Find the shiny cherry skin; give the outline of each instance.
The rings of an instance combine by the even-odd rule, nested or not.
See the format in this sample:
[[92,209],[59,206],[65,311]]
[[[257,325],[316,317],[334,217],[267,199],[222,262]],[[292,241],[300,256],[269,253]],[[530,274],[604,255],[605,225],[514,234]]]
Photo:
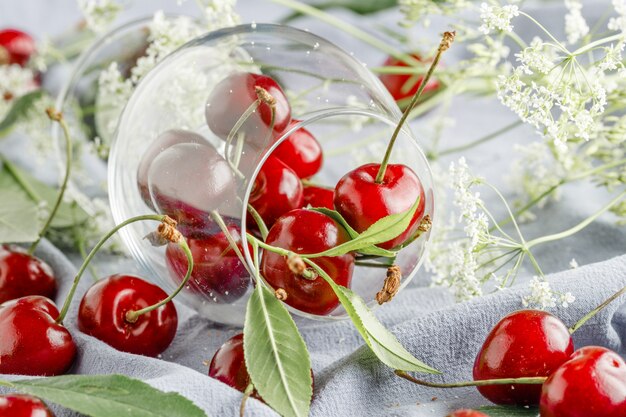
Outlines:
[[284,131],[291,120],[291,110],[286,96],[276,81],[269,76],[244,72],[238,72],[229,75],[215,86],[207,101],[205,112],[206,121],[211,131],[221,138],[226,140],[231,131],[236,126],[237,122],[258,99],[256,88],[261,87],[275,99],[275,107],[272,127],[272,111],[269,104],[261,102],[253,113],[242,124],[239,131],[245,134],[245,143],[259,149],[264,149],[269,145],[277,133]]
[[155,209],[149,189],[149,170],[155,158],[162,152],[172,146],[182,143],[191,143],[209,145],[204,137],[194,132],[182,129],[171,129],[162,133],[151,143],[142,155],[137,171],[137,183],[141,196],[144,201],[151,209]]
[[[264,221],[269,229],[278,218],[289,211],[302,206],[303,198],[303,187],[300,179],[295,172],[278,159],[271,155],[265,162],[254,181],[254,185],[249,197],[249,202],[256,210]],[[247,221],[248,227],[256,228],[256,224],[251,215],[248,215]]]
[[[547,312],[538,310],[520,310],[507,315],[496,324],[487,337],[475,360],[473,371],[474,380],[548,376],[568,359],[574,350],[574,344],[568,329],[561,320]],[[504,405],[538,405],[541,389],[541,385],[521,385],[498,385],[477,387],[483,396],[494,403]]]
[[621,417],[626,416],[626,364],[622,358],[614,352],[603,347],[593,346],[587,346],[576,351],[569,360],[560,366],[548,379],[543,385],[540,403],[540,417]]
[[178,322],[177,313],[174,304],[170,302],[152,311],[139,316],[136,322],[131,323],[125,318],[128,311],[135,311],[155,304],[166,298],[167,294],[159,287],[136,276],[117,274],[101,280],[88,289],[81,301],[78,313],[78,326],[81,331],[98,339],[121,351],[131,353],[155,357],[165,350],[171,343],[175,335]]
[[64,374],[71,368],[77,353],[75,342],[67,329],[54,321],[59,315],[59,311],[51,300],[41,296],[28,296],[6,302],[0,305],[0,374],[15,374],[39,376],[50,376]]
[[0,417],[54,417],[54,415],[48,408],[44,402],[37,398],[29,395],[19,394],[6,394],[4,395],[0,395]]
[[151,199],[158,212],[169,215],[178,222],[178,228],[185,236],[194,237],[202,234],[210,230],[219,230],[210,217],[210,212],[217,209],[223,214],[230,213],[229,206],[239,213],[239,204],[236,198],[236,184],[233,172],[225,159],[217,152],[213,146],[194,143],[180,143],[169,147],[158,154],[150,165],[148,176],[148,183]]
[[0,31],[0,64],[16,64],[21,66],[25,65],[36,50],[36,46],[32,37],[26,33],[15,29],[4,29]]
[[[220,381],[241,392],[245,392],[246,389],[251,382],[250,377],[245,364],[244,355],[243,332],[234,336],[228,340],[217,350],[212,359],[209,368],[208,375]],[[253,395],[255,398],[260,399],[255,389]]]
[[310,207],[316,208],[323,207],[334,211],[334,205],[333,201],[334,197],[334,190],[317,186],[305,185],[303,189],[303,207]]
[[46,263],[37,257],[30,255],[23,248],[16,246],[2,245],[0,248],[0,303],[10,300],[30,295],[40,295],[52,299],[54,298],[57,292],[57,282],[51,267]]
[[[229,243],[226,236],[223,232],[219,232],[205,238],[191,239],[186,240],[194,258],[194,266],[189,283],[189,290],[202,295],[218,303],[228,303],[236,301],[244,295],[250,284],[250,276],[243,263]],[[166,264],[169,274],[175,282],[180,283],[186,274],[188,265],[186,256],[178,244],[168,244],[166,251]],[[237,226],[229,226],[228,231],[235,240],[240,251],[243,255],[241,233]]]
[[371,163],[359,167],[347,173],[338,183],[335,188],[334,205],[337,211],[341,214],[351,227],[360,233],[364,231],[380,219],[390,215],[404,212],[410,209],[419,197],[419,202],[414,215],[405,231],[395,238],[376,245],[382,248],[389,249],[399,246],[415,234],[425,210],[425,195],[424,190],[419,179],[412,169],[405,165],[399,164],[388,164],[383,180],[380,184],[374,182],[381,164]]
[[[418,90],[423,80],[423,76],[420,76],[416,83],[410,79],[414,76],[411,74],[381,74],[380,80],[396,101],[406,100],[412,98]],[[435,77],[431,77],[423,91],[424,95],[437,91],[441,86],[440,82]],[[384,66],[397,67],[409,67],[406,63],[396,58],[390,57],[384,62]],[[411,54],[411,56],[424,65],[424,69],[428,69],[431,60],[425,60],[418,54]],[[404,88],[409,85],[407,83],[413,84],[411,88]]]
[[470,409],[462,409],[453,412],[446,416],[447,417],[489,417],[489,416],[479,411],[474,410]]
[[[266,242],[270,245],[289,250],[295,253],[310,254],[320,252],[347,242],[350,238],[346,230],[331,218],[321,213],[305,209],[296,209],[282,216],[269,231]],[[264,251],[261,263],[261,271],[264,278],[274,289],[283,288],[287,293],[286,303],[297,309],[311,314],[326,315],[333,311],[339,304],[339,300],[330,286],[322,277],[318,277],[313,280],[307,279],[292,272],[289,267],[285,257],[269,251]],[[345,287],[350,287],[355,260],[353,254],[345,254],[340,256],[330,257],[320,257],[313,259],[336,283]]]
[[[321,145],[317,140],[309,131],[304,128],[299,128],[288,136],[272,153],[273,156],[279,159],[294,171],[300,178],[305,179],[309,178],[316,174],[321,168],[323,161],[323,153]],[[288,127],[287,130],[300,122],[294,119]]]

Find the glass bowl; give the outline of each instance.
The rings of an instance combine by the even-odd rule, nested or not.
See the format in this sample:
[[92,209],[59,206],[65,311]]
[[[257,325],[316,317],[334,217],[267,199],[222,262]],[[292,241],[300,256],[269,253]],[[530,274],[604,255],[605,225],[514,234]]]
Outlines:
[[[401,116],[400,110],[379,81],[361,62],[330,42],[308,32],[281,25],[249,24],[216,31],[191,41],[167,57],[141,80],[121,114],[109,157],[109,193],[114,220],[119,223],[131,217],[156,211],[171,215],[181,222],[180,231],[196,243],[197,273],[180,297],[182,301],[213,321],[233,325],[242,325],[248,296],[253,288],[249,272],[253,266],[250,246],[238,243],[246,264],[234,257],[235,250],[224,245],[217,214],[236,240],[248,232],[259,234],[246,211],[251,197],[262,182],[261,168],[275,149],[300,128],[306,128],[321,144],[325,158],[321,169],[309,182],[332,187],[349,171],[367,162],[380,162],[389,139]],[[186,267],[171,247],[151,247],[144,237],[156,228],[154,222],[143,222],[124,228],[120,235],[133,256],[147,272],[147,276],[170,292],[178,285]],[[398,138],[390,162],[407,164],[418,175],[425,193],[425,215],[434,216],[434,194],[430,167],[410,128],[404,127]],[[278,95],[264,96],[251,104],[238,96],[251,88],[247,80],[259,76],[270,76],[282,89],[290,104],[292,123],[282,132],[278,125],[284,122],[280,99],[268,117],[269,102]],[[366,266],[367,261],[355,266],[350,287],[371,306],[377,305],[375,295],[382,288],[387,272],[385,267]],[[424,258],[429,231],[398,252],[395,262],[403,272],[401,287],[406,286],[416,273]],[[348,317],[340,305],[329,313],[321,315],[289,307],[294,314],[314,319],[333,320]]]

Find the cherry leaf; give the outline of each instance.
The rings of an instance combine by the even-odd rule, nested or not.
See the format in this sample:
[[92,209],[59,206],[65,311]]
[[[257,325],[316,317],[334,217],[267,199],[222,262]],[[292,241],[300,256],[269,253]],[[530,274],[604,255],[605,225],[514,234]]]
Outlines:
[[312,391],[311,363],[307,348],[291,316],[283,304],[264,285],[257,283],[256,289],[252,294],[248,302],[244,327],[244,353],[246,365],[254,386],[264,401],[280,414],[287,417],[303,417],[309,414]]
[[33,241],[37,238],[40,225],[39,214],[37,207],[25,192],[6,169],[6,165],[3,164],[0,174],[0,203],[0,243],[19,242],[28,242]]
[[40,89],[26,94],[16,99],[15,100],[11,108],[6,115],[3,120],[0,121],[0,138],[6,136],[20,119],[25,116],[27,112],[34,102],[44,95]]
[[156,389],[141,381],[121,375],[65,375],[62,376],[14,381],[7,384],[21,392],[32,395],[91,417],[111,417],[115,416],[136,417],[206,417],[205,413],[189,400],[177,393],[166,393]]

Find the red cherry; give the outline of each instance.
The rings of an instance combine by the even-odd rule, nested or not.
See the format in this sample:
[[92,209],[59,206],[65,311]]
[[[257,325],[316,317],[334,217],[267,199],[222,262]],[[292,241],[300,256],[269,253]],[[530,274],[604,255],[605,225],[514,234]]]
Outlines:
[[588,346],[578,350],[547,379],[542,388],[540,404],[540,417],[621,417],[626,416],[626,364],[622,358],[614,352],[606,348],[594,346]]
[[[194,265],[189,285],[194,292],[204,295],[219,303],[230,303],[242,297],[250,286],[250,276],[243,263],[230,245],[224,233],[220,232],[205,238],[186,240],[192,253]],[[166,263],[170,276],[179,284],[184,278],[188,269],[187,257],[178,244],[169,244],[166,250]],[[229,226],[228,231],[238,244],[239,249],[243,254],[240,229],[234,226]]]
[[446,417],[489,417],[489,416],[481,412],[475,410],[467,409],[463,409],[452,412]]
[[207,123],[210,129],[219,137],[226,140],[239,119],[243,116],[251,105],[258,100],[257,87],[263,89],[273,97],[275,101],[273,124],[272,135],[268,135],[268,129],[272,123],[272,109],[266,102],[261,102],[253,113],[243,123],[238,131],[246,134],[246,143],[251,145],[258,149],[263,149],[269,144],[268,142],[276,133],[284,131],[291,119],[291,112],[288,100],[280,86],[270,76],[241,72],[231,74],[215,86],[207,101],[205,114]]
[[57,290],[57,283],[51,267],[46,263],[37,257],[29,255],[25,250],[17,246],[2,245],[0,248],[0,303],[10,300],[30,295],[40,295],[51,299],[55,297]]
[[[266,240],[267,244],[299,253],[317,253],[351,240],[346,230],[329,217],[318,212],[304,209],[296,209],[286,214],[279,219],[270,230]],[[310,280],[300,275],[294,274],[290,269],[284,256],[268,251],[264,251],[261,263],[261,271],[267,282],[276,289],[283,288],[287,294],[286,303],[294,308],[311,314],[324,315],[329,314],[339,305],[339,301],[329,284],[321,277]],[[314,258],[314,261],[338,284],[346,287],[350,286],[354,264],[354,257],[351,253],[339,256]]]
[[36,50],[36,46],[32,37],[24,32],[14,29],[5,29],[0,31],[0,64],[16,64],[21,66],[25,65]]
[[[321,145],[309,131],[303,128],[300,128],[295,131],[276,148],[271,155],[279,159],[289,167],[302,179],[310,178],[320,170],[323,162],[323,154]],[[293,120],[287,128],[287,130],[300,121]]]
[[230,213],[229,209],[235,207],[234,211],[238,212],[239,204],[236,199],[236,184],[232,170],[224,158],[210,145],[202,145],[195,143],[181,143],[169,147],[158,154],[151,164],[149,171],[149,189],[155,206],[160,213],[166,214],[175,219],[179,224],[178,229],[186,236],[197,236],[219,230],[210,218],[210,211],[219,209],[223,213]]
[[[380,80],[390,93],[395,100],[399,101],[412,98],[418,90],[423,80],[423,76],[419,76],[416,83],[412,78],[413,74],[381,74]],[[434,92],[440,88],[440,82],[435,78],[431,77],[423,91],[424,94]],[[390,56],[384,63],[384,66],[399,67],[409,67],[406,63]],[[432,59],[425,60],[418,54],[411,54],[411,56],[420,62],[425,64],[423,69],[427,69]],[[407,89],[410,83],[413,86]]]
[[178,320],[176,310],[172,302],[166,304],[150,312],[143,314],[133,324],[126,319],[127,312],[140,310],[160,302],[168,296],[161,288],[136,276],[116,274],[101,280],[88,289],[81,301],[78,314],[78,326],[81,331],[98,339],[121,351],[149,356],[156,356],[165,350],[173,340],[176,332]]
[[334,190],[317,186],[304,186],[303,191],[303,207],[307,207],[309,206],[314,208],[323,207],[334,210],[334,206],[333,202],[334,196]]
[[[263,219],[267,226],[271,227],[278,218],[289,211],[302,206],[303,196],[303,187],[300,179],[293,170],[288,167],[280,160],[271,155],[265,162],[255,179],[254,186],[249,197],[249,202],[256,210]],[[252,216],[248,215],[247,223],[249,227],[255,228],[256,224]]]
[[[536,310],[522,310],[511,313],[498,322],[488,335],[475,360],[473,371],[474,380],[548,376],[569,358],[574,350],[574,344],[567,327],[556,317],[544,311]],[[497,404],[510,405],[538,405],[541,389],[541,385],[498,385],[477,387],[484,397]]]
[[76,356],[76,346],[69,331],[54,320],[60,315],[52,300],[39,296],[28,296],[0,304],[0,374],[17,374],[39,376],[49,376],[63,374],[69,370]]
[[161,134],[151,143],[143,154],[137,170],[137,182],[139,190],[143,200],[150,208],[155,209],[150,195],[149,186],[149,170],[154,160],[161,152],[174,145],[181,143],[191,143],[207,145],[208,144],[204,137],[194,132],[181,129],[172,129],[166,131]]
[[0,417],[54,417],[54,415],[40,399],[28,395],[20,394],[6,394],[4,395],[0,395]]
[[[251,381],[245,363],[244,357],[243,334],[241,333],[234,336],[228,340],[217,350],[210,363],[208,375],[242,392],[246,390]],[[254,391],[253,397],[259,399],[258,394]]]
[[390,249],[400,245],[410,238],[416,232],[425,209],[425,194],[419,178],[408,166],[400,164],[388,164],[383,180],[380,184],[375,183],[375,179],[380,167],[379,163],[370,163],[357,168],[347,173],[338,183],[335,188],[334,205],[336,209],[357,232],[363,232],[380,219],[390,215],[405,212],[413,206],[419,197],[419,203],[414,215],[407,229],[394,239],[378,244],[381,248]]

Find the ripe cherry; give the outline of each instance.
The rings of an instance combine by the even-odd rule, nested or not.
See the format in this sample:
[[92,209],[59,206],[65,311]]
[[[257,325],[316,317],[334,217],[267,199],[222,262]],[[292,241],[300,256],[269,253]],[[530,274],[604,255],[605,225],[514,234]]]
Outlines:
[[489,417],[489,416],[479,411],[468,409],[462,409],[453,412],[448,415],[447,417]]
[[[221,231],[207,237],[187,240],[188,245],[192,253],[194,266],[189,283],[189,287],[192,291],[203,295],[219,303],[229,303],[235,301],[244,295],[250,284],[250,276],[245,266],[229,243],[225,234]],[[184,279],[188,266],[187,257],[178,244],[169,244],[166,250],[166,264],[170,275],[178,284]],[[229,226],[228,231],[238,245],[239,251],[243,253],[240,228],[234,226]]]
[[626,416],[626,364],[620,356],[608,349],[596,346],[588,346],[575,351],[570,359],[553,372],[543,385],[540,403],[540,417],[621,417]]
[[30,295],[40,295],[51,299],[55,297],[57,290],[57,282],[51,267],[46,263],[37,257],[29,255],[27,251],[17,246],[2,245],[0,248],[0,303],[10,300]]
[[88,289],[81,301],[78,313],[78,326],[81,331],[98,339],[121,351],[149,356],[156,356],[165,350],[173,340],[176,332],[178,320],[176,309],[171,302],[139,316],[136,321],[132,322],[127,319],[127,312],[136,311],[154,305],[168,296],[161,288],[136,276],[116,274],[101,280]]
[[375,180],[381,164],[371,163],[359,167],[347,173],[336,185],[334,199],[334,205],[337,211],[343,216],[350,226],[360,233],[364,231],[380,219],[390,215],[404,212],[410,209],[419,197],[419,203],[407,229],[398,236],[385,242],[378,244],[380,248],[390,249],[400,245],[412,237],[417,230],[425,209],[425,194],[419,178],[408,166],[400,164],[387,164],[384,177],[379,185]]
[[0,417],[54,417],[54,415],[40,399],[28,395],[20,394],[6,394],[4,395],[0,395]]
[[[416,80],[413,74],[381,74],[380,80],[396,101],[406,100],[411,98],[418,90],[423,80],[423,76],[420,75]],[[432,93],[441,87],[440,83],[436,78],[431,78],[424,88],[424,94]],[[383,66],[394,67],[410,67],[405,62],[393,57],[388,57]],[[411,57],[424,64],[423,69],[427,69],[432,60],[425,60],[418,54],[411,54]]]
[[[254,185],[249,197],[249,202],[259,214],[262,218],[267,226],[271,227],[278,218],[289,211],[302,206],[303,196],[303,187],[300,179],[295,172],[278,159],[271,155],[265,162],[258,174],[255,180]],[[247,223],[249,227],[255,228],[256,224],[252,216],[248,215]]]
[[161,134],[151,143],[143,154],[138,167],[137,174],[137,183],[142,198],[147,205],[153,209],[155,208],[153,204],[149,189],[149,170],[154,160],[161,152],[174,145],[181,143],[191,143],[209,145],[204,137],[194,132],[181,129],[172,129],[166,131]]
[[193,143],[181,143],[169,147],[157,155],[150,165],[148,177],[149,190],[154,205],[160,213],[167,214],[178,222],[178,228],[185,236],[192,237],[219,230],[210,219],[210,212],[218,209],[226,215],[232,207],[236,212],[239,205],[236,199],[236,185],[233,172],[227,162],[212,146]]
[[[210,364],[208,374],[209,376],[218,380],[241,392],[245,392],[251,380],[245,364],[244,355],[243,334],[239,333],[228,340],[215,352]],[[260,400],[255,390],[252,396]]]
[[63,374],[69,370],[76,356],[76,346],[69,331],[61,325],[55,322],[59,312],[53,302],[45,297],[37,296],[28,296],[6,302],[0,305],[0,374],[17,374],[39,376],[49,376]]
[[[271,155],[279,159],[289,167],[302,179],[310,178],[320,170],[323,162],[323,154],[321,145],[309,131],[304,128],[300,128],[295,131],[276,148]],[[294,119],[287,128],[288,129],[300,122]]]
[[303,207],[307,207],[309,206],[314,208],[323,207],[334,211],[334,205],[333,201],[334,197],[334,190],[317,186],[305,185],[303,189]]
[[[522,310],[511,313],[498,322],[487,337],[475,360],[473,371],[474,380],[548,376],[569,358],[574,350],[573,340],[568,329],[560,319],[544,311],[536,310]],[[541,385],[518,385],[502,385],[482,386],[477,388],[483,396],[496,404],[509,405],[538,405],[541,389]]]
[[[246,143],[258,149],[264,149],[276,134],[285,130],[291,119],[291,110],[287,98],[279,85],[270,77],[265,75],[242,72],[238,72],[229,75],[215,86],[207,101],[205,115],[208,126],[219,137],[226,140],[238,121],[254,103],[258,102],[257,108],[242,124],[238,131],[245,134]],[[275,102],[273,112],[271,106],[266,102],[259,100],[259,89],[264,90]]]
[[[303,209],[296,209],[286,214],[279,219],[270,230],[266,240],[267,244],[289,250],[295,253],[308,254],[318,253],[348,241],[350,237],[345,229],[328,216],[314,211]],[[311,279],[299,274],[292,272],[285,257],[269,251],[264,251],[261,263],[261,271],[267,282],[275,289],[281,288],[285,290],[287,294],[286,303],[294,308],[311,314],[326,315],[333,311],[339,304],[339,300],[330,286],[323,278],[318,276]],[[346,287],[350,286],[354,264],[354,254],[345,254],[340,256],[330,257],[318,257],[313,260],[338,284]]]
[[31,36],[19,30],[13,29],[0,30],[0,65],[5,64],[16,64],[21,66],[25,65],[36,50],[36,46],[34,41]]

